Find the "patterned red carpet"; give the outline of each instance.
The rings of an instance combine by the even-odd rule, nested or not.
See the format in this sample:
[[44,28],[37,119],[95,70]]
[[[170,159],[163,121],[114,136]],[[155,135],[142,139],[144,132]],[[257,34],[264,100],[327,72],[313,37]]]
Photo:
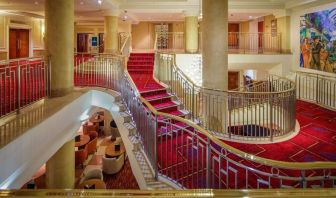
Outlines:
[[245,152],[270,159],[292,162],[301,162],[324,161],[336,161],[336,111],[332,111],[321,107],[317,105],[302,101],[297,101],[296,116],[301,128],[297,136],[287,141],[271,144],[244,144],[225,141],[228,144]]

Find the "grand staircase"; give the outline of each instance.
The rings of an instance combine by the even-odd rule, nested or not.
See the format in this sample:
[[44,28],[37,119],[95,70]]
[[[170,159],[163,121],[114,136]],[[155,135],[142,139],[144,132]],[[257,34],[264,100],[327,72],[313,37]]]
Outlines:
[[188,112],[182,108],[182,105],[176,97],[168,91],[167,87],[157,82],[153,77],[154,64],[154,60],[155,54],[153,53],[131,53],[128,62],[127,67],[128,71],[140,94],[144,98],[158,111],[166,113],[177,116],[184,117],[188,115]]

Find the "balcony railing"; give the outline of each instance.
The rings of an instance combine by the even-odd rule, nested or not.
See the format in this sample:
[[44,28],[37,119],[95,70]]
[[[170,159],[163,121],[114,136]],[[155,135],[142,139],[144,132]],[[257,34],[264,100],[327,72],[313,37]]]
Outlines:
[[295,104],[296,100],[295,89],[295,83],[285,78],[270,75],[265,83],[249,86],[226,92],[198,86],[183,73],[175,64],[175,56],[168,54],[157,54],[156,58],[155,73],[156,77],[162,82],[166,83],[174,94],[176,94],[190,113],[189,118],[199,123],[206,129],[221,137],[255,142],[261,140],[273,141],[294,133],[295,128]]
[[[272,54],[276,54],[281,53],[281,33],[257,33],[235,32],[228,32],[228,47],[229,53],[246,54],[265,54],[269,53]],[[155,44],[154,49],[160,52],[184,52],[185,48],[185,37],[183,32],[170,32],[166,33],[157,33],[155,37]],[[198,44],[199,42],[199,48],[198,50],[201,54],[202,50],[202,33],[199,33]]]
[[[294,188],[327,187],[335,187],[336,175],[336,164],[332,162],[295,163],[270,160],[245,153],[226,144],[203,128],[189,120],[179,117],[157,111],[151,104],[141,97],[128,73],[122,69],[123,65],[120,57],[114,57],[115,63],[111,65],[112,69],[110,70],[113,74],[105,75],[106,79],[112,76],[118,76],[117,80],[111,79],[118,85],[114,89],[120,92],[137,129],[137,134],[142,144],[142,148],[147,157],[156,178],[165,178],[182,188]],[[271,84],[272,89],[282,93],[291,88],[292,82],[278,79],[272,79]],[[92,65],[106,65],[99,60],[102,60],[98,57],[95,59],[90,59]],[[101,78],[101,69],[97,71],[93,70],[93,77]],[[259,92],[249,92],[246,97],[250,97],[250,94],[256,94]],[[87,81],[91,82],[90,76],[87,76]],[[85,85],[91,86],[87,82]],[[279,82],[272,84],[273,81]],[[104,83],[98,86],[104,86]]]
[[0,61],[0,118],[11,113],[18,111],[22,108],[35,102],[49,95],[49,83],[50,79],[49,74],[49,65],[48,58],[40,57],[35,58],[13,59],[7,61]]
[[314,73],[300,72],[296,72],[297,91],[297,95],[298,99],[304,100],[308,101],[313,102],[327,108],[331,109],[336,110],[336,81],[335,77],[328,76]]

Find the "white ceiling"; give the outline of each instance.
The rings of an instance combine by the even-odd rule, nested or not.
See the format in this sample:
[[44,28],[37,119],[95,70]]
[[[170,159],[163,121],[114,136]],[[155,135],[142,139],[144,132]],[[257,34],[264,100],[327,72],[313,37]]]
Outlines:
[[[127,15],[127,20],[130,20],[134,22],[145,21],[182,21],[184,17],[183,11],[188,10],[201,11],[200,0],[103,0],[101,5],[98,4],[98,0],[75,0],[75,7],[76,21],[102,21],[103,19],[104,12],[114,7],[119,7],[121,11],[120,17],[123,18]],[[249,20],[280,11],[278,10],[290,9],[318,1],[316,0],[229,0],[229,21],[233,21],[236,22]],[[17,14],[25,15],[29,13],[40,15],[43,17],[44,13],[44,0],[0,0],[0,13],[5,14],[9,12]]]

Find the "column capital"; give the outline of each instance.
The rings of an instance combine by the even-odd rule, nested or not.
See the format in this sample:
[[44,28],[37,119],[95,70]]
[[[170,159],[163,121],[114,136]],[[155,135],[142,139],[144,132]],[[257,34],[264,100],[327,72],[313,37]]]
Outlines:
[[115,16],[119,17],[120,13],[121,13],[119,8],[111,8],[113,9],[105,10],[103,12],[104,16]]
[[184,10],[183,13],[185,17],[188,17],[193,16],[198,17],[199,13],[199,10],[197,9],[187,9],[189,10]]

